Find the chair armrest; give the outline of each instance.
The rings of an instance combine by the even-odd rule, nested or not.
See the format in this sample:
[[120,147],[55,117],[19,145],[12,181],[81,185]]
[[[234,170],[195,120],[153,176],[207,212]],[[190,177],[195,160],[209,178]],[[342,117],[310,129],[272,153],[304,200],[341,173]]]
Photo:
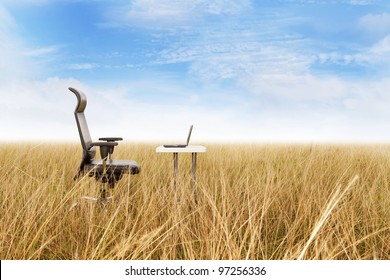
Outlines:
[[114,150],[114,146],[116,146],[119,144],[116,142],[92,142],[91,145],[94,146],[99,146],[100,148],[100,153],[101,157],[103,160],[107,158],[107,156],[112,154]]
[[124,139],[120,137],[101,137],[103,138],[99,138],[99,140],[111,142],[116,141],[120,141]]
[[92,142],[91,145],[94,146],[101,146],[99,147],[104,146],[111,147],[116,146],[119,144],[115,142]]

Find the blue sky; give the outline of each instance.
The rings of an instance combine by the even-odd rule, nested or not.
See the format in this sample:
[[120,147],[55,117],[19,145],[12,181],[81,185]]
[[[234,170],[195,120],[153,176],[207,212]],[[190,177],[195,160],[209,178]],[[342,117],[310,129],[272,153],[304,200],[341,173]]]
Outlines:
[[193,142],[221,141],[228,142],[389,142],[390,135],[390,2],[382,0],[229,0],[198,0],[190,1],[168,0],[1,0],[0,6],[0,126],[4,132],[0,136],[1,140],[78,140],[73,113],[76,99],[66,88],[72,86],[82,90],[88,95],[87,117],[93,139],[104,136],[122,136],[129,141],[151,141],[184,140],[190,124],[194,124]]

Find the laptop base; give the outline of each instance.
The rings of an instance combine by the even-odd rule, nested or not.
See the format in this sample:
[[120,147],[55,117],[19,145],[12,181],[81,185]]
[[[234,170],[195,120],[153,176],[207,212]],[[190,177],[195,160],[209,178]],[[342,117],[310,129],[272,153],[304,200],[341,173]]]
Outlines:
[[169,145],[163,145],[163,147],[168,148],[184,148],[188,146],[184,144],[171,145],[167,144]]

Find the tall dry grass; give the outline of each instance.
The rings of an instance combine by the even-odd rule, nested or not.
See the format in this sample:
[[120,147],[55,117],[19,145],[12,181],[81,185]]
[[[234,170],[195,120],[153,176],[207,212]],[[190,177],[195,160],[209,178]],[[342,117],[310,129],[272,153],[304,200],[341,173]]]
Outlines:
[[114,190],[115,201],[104,208],[80,197],[87,195],[98,196],[99,185],[93,178],[85,177],[77,181],[72,180],[82,155],[78,144],[3,144],[0,148],[0,259],[390,259],[390,147],[386,146],[264,145],[209,145],[206,153],[198,156],[197,199],[195,204],[191,190],[191,161],[189,155],[180,156],[179,166],[180,172],[179,184],[175,190],[172,180],[173,167],[171,154],[156,154],[154,145],[119,145],[114,154],[116,158],[131,158],[143,165],[140,175],[124,177]]

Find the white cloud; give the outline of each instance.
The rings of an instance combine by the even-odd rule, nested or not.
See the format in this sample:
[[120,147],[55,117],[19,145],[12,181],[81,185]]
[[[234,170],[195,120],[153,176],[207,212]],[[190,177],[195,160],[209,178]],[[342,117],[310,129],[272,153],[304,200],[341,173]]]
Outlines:
[[1,135],[1,140],[30,140],[34,139],[47,140],[66,138],[70,131],[70,126],[63,121],[67,118],[66,106],[72,106],[71,100],[66,98],[65,89],[68,84],[80,84],[73,80],[63,80],[56,78],[51,78],[42,82],[28,80],[24,79],[7,82],[0,85],[0,92],[1,96],[0,109],[3,115],[0,121],[0,126],[2,130],[8,132]]
[[345,53],[334,52],[328,53],[322,53],[318,54],[316,59],[320,63],[330,63],[338,65],[346,65],[355,63],[356,64],[365,67],[370,67],[375,69],[379,72],[381,76],[385,76],[390,73],[390,69],[389,65],[390,59],[390,35],[386,35],[386,36],[377,41],[372,45],[368,48],[345,54]]
[[[42,140],[42,134],[47,139],[79,141],[73,115],[76,99],[66,87],[71,86],[82,89],[88,95],[88,104],[86,112],[92,135],[95,139],[102,136],[122,136],[128,141],[177,141],[183,138],[189,124],[195,124],[194,143],[213,140],[238,141],[344,141],[352,140],[369,141],[385,140],[389,135],[384,128],[389,127],[386,120],[390,117],[388,111],[390,100],[386,93],[390,90],[390,79],[373,82],[348,82],[335,77],[322,78],[311,76],[263,78],[263,85],[253,85],[259,94],[259,100],[277,98],[285,102],[246,115],[241,103],[221,109],[201,106],[196,99],[185,102],[175,102],[174,105],[156,100],[146,101],[142,98],[137,98],[138,94],[155,91],[155,95],[162,95],[166,93],[179,92],[187,96],[188,90],[177,82],[157,81],[133,81],[121,86],[83,84],[76,80],[52,78],[41,82],[23,82],[1,87],[0,92],[7,92],[8,99],[2,98],[0,105],[4,117],[0,122],[0,126],[8,133],[1,135],[12,140],[25,138]],[[311,102],[324,103],[331,102],[330,107],[310,106]],[[201,100],[202,92],[198,92]]]
[[365,31],[370,35],[381,36],[383,36],[390,33],[390,13],[383,13],[379,14],[368,14],[362,17],[358,20],[358,24],[361,29]]
[[382,39],[373,46],[368,52],[379,56],[390,55],[390,35],[388,35]]
[[390,105],[390,77],[376,80],[349,80],[334,76],[323,77],[305,76],[289,77],[257,77],[252,86],[252,91],[258,94],[257,104],[265,103],[258,112],[256,125],[267,135],[263,137],[273,138],[279,141],[284,139],[288,141],[329,141],[388,142],[390,138],[390,125],[388,121],[390,117],[390,113],[388,109]]
[[385,74],[389,73],[390,69],[389,65],[390,59],[390,35],[388,35],[383,38],[374,44],[368,49],[357,54],[353,55],[353,61],[358,63],[365,64],[372,66],[381,67],[380,73]]
[[264,73],[259,72],[258,74],[248,78],[245,84],[247,89],[258,97],[259,102],[268,102],[268,105],[271,110],[280,110],[282,115],[284,109],[287,112],[296,112],[293,114],[297,117],[301,114],[312,114],[317,111],[321,115],[334,114],[347,119],[352,123],[357,124],[361,121],[380,123],[385,123],[390,117],[390,112],[388,109],[390,105],[390,76],[385,74],[383,78],[363,79],[357,79],[343,78],[334,74],[322,75],[316,75],[308,73],[304,74]]
[[283,100],[283,102],[300,101],[319,101],[319,102],[328,100],[341,98],[348,94],[348,85],[339,78],[335,76],[321,77],[317,77],[310,74],[303,75],[285,74],[259,74],[250,79],[250,87],[251,91],[258,95],[265,96],[267,95],[273,97]]
[[[184,140],[189,124],[194,124],[195,128],[192,143],[204,143],[208,141],[275,141],[279,142],[306,141],[382,141],[390,139],[390,128],[388,123],[390,100],[390,78],[370,82],[364,81],[349,81],[334,77],[318,77],[311,75],[256,77],[251,85],[253,92],[258,94],[249,105],[241,102],[227,106],[220,107],[202,102],[204,95],[209,89],[193,91],[179,81],[155,80],[134,80],[122,85],[102,84],[97,85],[82,83],[75,79],[50,78],[43,81],[20,81],[16,83],[4,83],[0,85],[0,94],[8,94],[1,97],[0,108],[3,116],[0,120],[0,126],[5,133],[1,134],[1,140],[66,140],[79,141],[76,125],[73,114],[77,99],[67,88],[71,86],[81,89],[86,93],[88,100],[86,114],[93,139],[105,136],[122,136],[127,141],[147,141],[159,143]],[[172,93],[183,94],[182,98],[175,98],[174,104],[159,98],[144,99],[141,95],[153,92],[157,96],[165,95],[172,99]],[[255,103],[268,99],[272,106],[259,106]],[[215,93],[229,98],[224,90]],[[235,94],[240,94],[247,89],[238,88]],[[197,98],[183,98],[190,95]]]
[[79,141],[76,124],[74,119],[73,112],[76,105],[76,98],[67,88],[71,86],[83,90],[87,96],[88,104],[85,112],[92,136],[96,141],[98,137],[111,136],[120,136],[129,141],[179,141],[184,138],[189,125],[194,124],[195,128],[192,140],[197,141],[230,139],[229,140],[245,139],[244,134],[233,136],[232,131],[240,130],[240,121],[237,121],[237,111],[230,109],[212,109],[197,104],[197,98],[172,104],[159,102],[158,100],[147,102],[137,96],[149,87],[149,90],[158,89],[168,92],[183,92],[183,88],[177,85],[155,80],[151,81],[146,80],[142,83],[135,81],[128,84],[119,86],[111,85],[101,85],[97,86],[86,84],[74,79],[50,78],[44,81],[9,83],[0,85],[0,93],[7,93],[7,98],[1,98],[0,106],[3,116],[0,120],[0,127],[7,132],[0,135],[0,140],[40,140]]

